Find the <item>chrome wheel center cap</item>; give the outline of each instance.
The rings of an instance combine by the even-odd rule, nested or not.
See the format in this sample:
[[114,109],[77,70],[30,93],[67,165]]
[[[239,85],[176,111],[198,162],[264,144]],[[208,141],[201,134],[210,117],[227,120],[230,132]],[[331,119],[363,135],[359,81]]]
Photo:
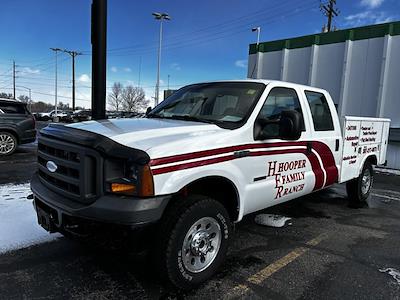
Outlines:
[[201,255],[206,255],[208,251],[210,243],[209,239],[209,235],[207,233],[203,231],[204,232],[199,232],[194,235],[192,240],[191,243],[191,250],[193,254],[198,256]]

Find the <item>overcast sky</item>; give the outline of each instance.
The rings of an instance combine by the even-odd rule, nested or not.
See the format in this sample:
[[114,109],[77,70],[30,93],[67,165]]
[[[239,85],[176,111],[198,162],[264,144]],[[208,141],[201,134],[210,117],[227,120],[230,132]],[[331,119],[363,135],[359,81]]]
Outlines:
[[[221,79],[241,79],[246,77],[248,45],[256,40],[256,35],[250,29],[255,26],[261,26],[261,40],[265,41],[298,36],[320,32],[325,19],[319,9],[319,0],[203,0],[199,1],[185,0],[164,1],[160,0],[132,1],[124,0],[108,0],[108,47],[107,70],[108,88],[117,80],[124,85],[141,85],[145,90],[147,99],[153,97],[156,78],[157,46],[158,41],[159,23],[152,18],[151,13],[157,11],[169,13],[172,19],[164,24],[164,38],[162,58],[161,81],[162,89],[166,88],[170,77],[170,88],[177,88],[185,84],[201,81]],[[90,10],[91,0],[1,0],[0,35],[1,39],[0,54],[0,92],[12,92],[11,60],[15,59],[17,66],[17,95],[28,93],[21,86],[31,88],[33,100],[50,102],[54,101],[54,53],[48,49],[54,47],[80,51],[84,54],[76,58],[77,92],[77,105],[90,106],[91,67],[90,20]],[[336,0],[341,13],[334,23],[340,29],[400,20],[400,0]],[[59,63],[59,100],[69,103],[71,98],[71,58],[66,54],[60,54],[58,59]],[[139,67],[141,63],[141,79],[139,84]]]

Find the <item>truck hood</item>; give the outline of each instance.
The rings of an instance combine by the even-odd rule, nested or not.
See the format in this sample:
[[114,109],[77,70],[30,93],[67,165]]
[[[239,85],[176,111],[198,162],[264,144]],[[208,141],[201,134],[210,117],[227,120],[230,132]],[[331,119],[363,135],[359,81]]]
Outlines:
[[[69,127],[96,133],[109,138],[118,143],[128,147],[146,151],[153,157],[158,156],[156,153],[165,155],[175,153],[165,153],[167,148],[176,149],[172,144],[182,145],[177,149],[181,149],[184,144],[193,145],[193,142],[198,143],[201,137],[213,140],[224,133],[231,130],[223,129],[213,124],[166,119],[146,118],[140,119],[118,119],[108,120],[90,121],[67,125]],[[162,152],[160,148],[164,149]]]

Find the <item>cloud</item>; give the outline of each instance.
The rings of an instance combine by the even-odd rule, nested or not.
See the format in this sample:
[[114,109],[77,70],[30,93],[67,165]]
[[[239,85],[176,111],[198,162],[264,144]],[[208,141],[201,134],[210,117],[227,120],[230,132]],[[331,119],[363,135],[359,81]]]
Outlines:
[[126,72],[130,72],[133,70],[131,68],[127,67],[126,66],[123,70]]
[[23,73],[30,74],[39,74],[40,72],[40,70],[38,69],[33,69],[29,67],[25,67],[24,69],[23,67]]
[[170,65],[171,69],[173,69],[177,71],[180,71],[181,69],[180,65],[177,63],[173,63]]
[[235,66],[241,68],[246,68],[248,67],[247,62],[247,60],[236,60],[235,62]]
[[379,7],[384,1],[385,0],[361,0],[361,5],[372,9]]
[[88,77],[90,76],[86,74],[82,74],[78,79],[79,82],[86,83],[91,81],[90,77]]
[[366,11],[355,14],[346,16],[345,19],[345,25],[353,26],[353,27],[372,24],[385,23],[392,21],[395,19],[393,16],[389,16],[386,12],[381,12]]
[[113,66],[112,65],[111,70],[112,72],[116,73],[118,71],[117,67]]

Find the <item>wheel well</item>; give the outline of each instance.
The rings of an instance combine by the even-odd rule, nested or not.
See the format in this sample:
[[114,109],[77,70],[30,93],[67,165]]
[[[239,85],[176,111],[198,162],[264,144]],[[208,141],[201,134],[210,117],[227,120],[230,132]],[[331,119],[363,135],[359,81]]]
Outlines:
[[226,178],[218,176],[212,176],[197,180],[189,184],[182,189],[179,194],[187,196],[192,194],[201,195],[207,196],[221,203],[227,210],[232,221],[236,221],[238,219],[239,209],[239,195],[237,190],[233,182]]
[[371,163],[373,165],[377,165],[377,159],[376,155],[371,155],[365,160]]
[[0,128],[0,132],[7,132],[12,134],[16,139],[18,144],[20,143],[19,137],[16,131],[11,129],[5,128]]

